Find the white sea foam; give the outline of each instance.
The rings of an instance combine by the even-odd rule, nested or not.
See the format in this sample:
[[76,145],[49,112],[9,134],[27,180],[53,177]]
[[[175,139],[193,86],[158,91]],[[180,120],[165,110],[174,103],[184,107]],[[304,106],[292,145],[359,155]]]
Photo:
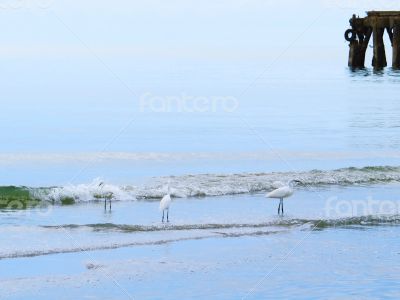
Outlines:
[[57,187],[45,189],[32,189],[32,193],[34,196],[46,201],[59,202],[66,198],[71,198],[78,202],[90,201],[98,199],[101,199],[103,195],[112,194],[114,199],[121,200],[134,200],[136,199],[133,187],[126,187],[105,183],[99,178],[96,178],[91,182],[87,184],[81,184],[73,185],[71,184],[60,187]]
[[94,200],[100,196],[111,192],[115,200],[133,200],[142,198],[149,199],[158,199],[164,196],[168,192],[167,185],[170,184],[173,197],[182,197],[217,196],[223,195],[251,193],[267,191],[274,188],[274,182],[279,181],[285,182],[294,179],[300,181],[302,186],[308,187],[322,185],[347,185],[366,184],[383,182],[400,181],[400,167],[380,166],[382,167],[349,168],[327,171],[316,170],[300,172],[247,173],[235,174],[202,174],[178,176],[162,177],[154,178],[146,184],[138,186],[130,185],[121,186],[107,183],[100,185],[102,179],[96,179],[87,184],[67,185],[62,187],[58,187],[45,189],[33,189],[32,192],[35,197],[45,200],[58,202],[67,197],[73,198],[76,202]]

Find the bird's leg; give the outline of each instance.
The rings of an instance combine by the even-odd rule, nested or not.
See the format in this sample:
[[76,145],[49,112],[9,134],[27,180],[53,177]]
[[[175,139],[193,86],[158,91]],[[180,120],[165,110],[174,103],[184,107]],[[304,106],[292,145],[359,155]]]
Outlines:
[[279,216],[281,213],[281,211],[283,207],[282,198],[280,198],[280,201],[278,211]]
[[282,215],[284,214],[283,203],[283,198],[281,199],[282,203],[281,207]]
[[109,202],[110,200],[110,205],[109,208],[111,212],[111,205],[112,199],[110,197]]
[[106,211],[106,198],[104,198],[104,208]]
[[167,209],[167,222],[169,222],[169,209]]
[[162,224],[164,221],[164,211],[163,209],[162,220]]

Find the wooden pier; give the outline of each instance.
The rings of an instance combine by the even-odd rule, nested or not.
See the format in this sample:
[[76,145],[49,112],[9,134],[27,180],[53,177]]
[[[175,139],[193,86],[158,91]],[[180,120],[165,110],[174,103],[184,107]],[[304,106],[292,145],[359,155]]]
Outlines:
[[352,68],[365,68],[365,55],[372,34],[373,44],[373,55],[372,66],[378,70],[387,66],[385,47],[383,38],[385,31],[387,32],[392,45],[393,56],[392,63],[392,67],[396,69],[400,69],[400,11],[367,11],[367,17],[361,18],[355,16],[354,14],[350,20],[351,29],[346,30],[345,34],[345,38],[350,44],[348,66]]

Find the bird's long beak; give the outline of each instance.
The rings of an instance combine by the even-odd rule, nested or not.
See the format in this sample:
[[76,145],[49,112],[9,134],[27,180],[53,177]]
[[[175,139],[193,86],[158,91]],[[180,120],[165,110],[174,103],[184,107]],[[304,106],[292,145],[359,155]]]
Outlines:
[[293,180],[291,181],[293,185],[294,183],[297,184],[301,184],[302,182],[298,180]]

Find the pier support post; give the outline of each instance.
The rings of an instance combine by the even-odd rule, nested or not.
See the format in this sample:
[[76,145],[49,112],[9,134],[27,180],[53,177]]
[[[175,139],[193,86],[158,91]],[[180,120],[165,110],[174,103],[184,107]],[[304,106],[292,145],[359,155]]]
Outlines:
[[350,47],[349,54],[348,66],[351,68],[364,68],[365,66],[365,60],[366,50],[367,50],[371,35],[372,35],[372,28],[368,28],[368,31],[367,29],[364,36],[364,33],[363,33],[359,35],[359,40],[360,41],[356,40],[351,41],[349,47]]
[[396,23],[393,29],[393,54],[392,67],[395,69],[400,69],[400,23]]
[[368,48],[369,43],[371,35],[372,35],[372,28],[368,28],[368,30],[367,30],[363,40],[362,41],[360,48],[359,57],[359,66],[360,68],[364,68],[365,66],[365,59],[366,51]]
[[384,44],[383,40],[384,28],[373,27],[373,41],[374,53],[373,60],[372,64],[375,69],[381,69],[387,66],[386,56],[385,51]]
[[351,68],[356,68],[360,67],[360,52],[361,48],[359,42],[356,40],[352,41],[351,40],[349,47],[349,53],[348,66]]

